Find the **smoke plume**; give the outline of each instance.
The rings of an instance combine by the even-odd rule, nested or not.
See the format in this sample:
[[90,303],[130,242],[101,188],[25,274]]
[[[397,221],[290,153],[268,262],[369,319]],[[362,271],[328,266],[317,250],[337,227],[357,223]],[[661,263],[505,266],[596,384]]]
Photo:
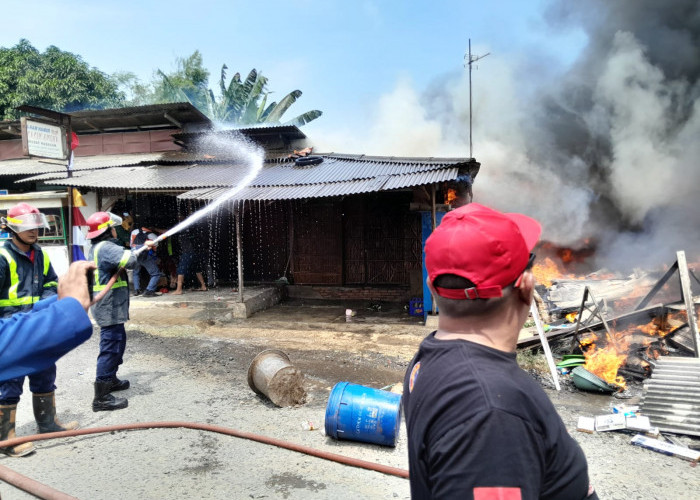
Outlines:
[[[544,226],[543,238],[562,246],[596,245],[596,265],[622,271],[637,266],[656,266],[673,262],[676,250],[686,250],[689,261],[700,256],[700,80],[700,4],[695,0],[630,0],[573,2],[562,0],[551,3],[543,14],[552,29],[583,28],[589,41],[577,60],[566,69],[529,51],[525,58],[494,53],[487,46],[473,48],[474,53],[492,52],[473,73],[473,134],[474,156],[483,165],[474,185],[474,200],[508,211],[519,211],[537,217]],[[444,76],[420,96],[406,80],[399,83],[393,92],[383,97],[377,109],[377,117],[366,138],[352,140],[343,134],[343,144],[333,144],[327,150],[348,151],[348,147],[367,154],[464,157],[469,155],[469,107],[467,70]]]

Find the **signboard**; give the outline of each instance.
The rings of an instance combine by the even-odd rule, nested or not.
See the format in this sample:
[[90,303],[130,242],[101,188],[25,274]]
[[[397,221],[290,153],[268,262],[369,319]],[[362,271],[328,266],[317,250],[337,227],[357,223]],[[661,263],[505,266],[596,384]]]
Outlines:
[[63,160],[68,159],[68,150],[66,140],[66,128],[60,126],[33,119],[22,117],[21,120],[22,138],[23,154],[28,155]]

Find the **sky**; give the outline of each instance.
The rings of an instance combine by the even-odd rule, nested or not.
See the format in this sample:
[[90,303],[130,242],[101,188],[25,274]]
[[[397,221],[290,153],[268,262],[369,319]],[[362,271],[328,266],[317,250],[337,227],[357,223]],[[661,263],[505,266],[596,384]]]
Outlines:
[[[51,44],[78,55],[105,73],[130,70],[147,83],[155,70],[174,71],[176,59],[200,51],[210,75],[210,87],[216,89],[222,65],[246,75],[253,67],[269,78],[269,89],[279,98],[298,88],[304,93],[285,115],[287,119],[312,109],[321,110],[324,115],[302,128],[318,152],[421,157],[473,157],[482,164],[474,185],[474,200],[502,210],[528,213],[542,222],[544,239],[573,249],[595,244],[600,266],[619,267],[672,261],[676,250],[700,251],[700,172],[698,168],[700,125],[700,6],[696,0],[586,0],[493,0],[489,2],[466,0],[373,0],[201,1],[52,1],[44,0],[4,4],[0,46],[11,47],[24,37],[41,51]],[[464,61],[470,39],[474,56],[484,56],[472,64],[472,105],[469,100],[469,74]]]
[[[216,90],[222,65],[227,64],[229,76],[237,71],[245,75],[254,67],[269,78],[269,89],[279,98],[298,88],[304,94],[284,116],[292,117],[315,108],[325,113],[309,129],[309,135],[316,133],[359,136],[374,119],[383,97],[406,87],[419,94],[447,77],[465,73],[464,58],[471,37],[473,53],[495,58],[526,57],[529,51],[558,64],[571,61],[585,39],[581,32],[550,29],[542,19],[543,1],[503,0],[484,2],[459,0],[431,1],[379,0],[205,1],[198,5],[190,1],[45,1],[11,2],[3,7],[3,28],[0,32],[0,46],[11,47],[24,37],[41,51],[52,45],[81,56],[87,63],[105,72],[132,71],[143,81],[150,81],[155,70],[174,71],[176,57],[185,57],[199,50],[210,73],[210,87]],[[476,99],[488,86],[473,65],[473,94]],[[478,63],[479,67],[491,62],[486,58]]]

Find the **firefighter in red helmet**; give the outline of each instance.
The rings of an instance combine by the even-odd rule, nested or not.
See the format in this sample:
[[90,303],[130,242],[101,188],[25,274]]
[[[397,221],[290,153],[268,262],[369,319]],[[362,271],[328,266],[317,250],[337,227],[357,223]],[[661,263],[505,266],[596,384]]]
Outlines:
[[[35,207],[26,203],[19,203],[8,210],[6,217],[2,218],[1,223],[11,233],[12,238],[0,246],[0,317],[7,318],[16,313],[30,311],[37,301],[57,294],[57,276],[52,266],[48,254],[37,244],[40,228],[48,228],[46,217]],[[30,389],[33,394],[33,409],[40,433],[70,430],[79,427],[77,422],[61,424],[56,416],[55,399],[56,366],[54,364],[47,369],[28,375]],[[0,381],[0,439],[7,439],[15,436],[15,414],[23,389],[25,376]],[[3,453],[13,456],[23,456],[35,450],[32,443],[25,444],[0,449]]]
[[97,360],[96,377],[94,385],[95,393],[93,401],[93,411],[105,411],[121,409],[128,406],[128,399],[115,397],[112,392],[129,389],[130,385],[129,380],[120,380],[117,376],[117,370],[122,363],[126,344],[125,322],[129,319],[129,288],[127,275],[124,269],[132,269],[136,263],[136,257],[130,250],[125,248],[117,238],[115,227],[122,223],[121,218],[108,212],[96,212],[87,219],[88,229],[87,238],[91,240],[91,246],[87,260],[93,260],[97,267],[94,273],[94,281],[93,290],[98,293],[104,290],[112,277],[116,275],[116,280],[103,297],[91,307],[93,318],[100,327],[100,348]]

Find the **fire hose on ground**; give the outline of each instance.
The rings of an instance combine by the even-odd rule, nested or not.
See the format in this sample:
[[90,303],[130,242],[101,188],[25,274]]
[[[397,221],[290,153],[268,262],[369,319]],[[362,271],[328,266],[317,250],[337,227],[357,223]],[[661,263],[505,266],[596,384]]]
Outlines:
[[[31,441],[37,441],[71,437],[128,430],[163,428],[186,428],[214,432],[271,445],[343,464],[404,478],[409,478],[408,470],[388,466],[324,451],[287,441],[225,427],[207,424],[177,421],[164,422],[147,422],[107,426],[17,437],[0,442],[0,447],[13,447]],[[0,480],[44,500],[77,500],[76,498],[61,492],[32,479],[15,472],[8,468],[0,465]]]
[[[186,428],[214,432],[250,440],[283,448],[343,464],[374,471],[403,478],[409,478],[407,470],[393,467],[319,450],[287,441],[219,426],[207,424],[184,422],[142,422],[144,423],[125,424],[34,435],[13,438],[0,442],[0,447],[13,447],[27,442],[63,438],[118,431],[160,428]],[[39,498],[47,500],[78,500],[73,497],[0,465],[0,480],[12,485]],[[112,276],[101,291],[93,299],[93,304],[101,300],[114,284],[123,270],[121,267]],[[137,254],[148,248],[145,246],[132,253]]]

